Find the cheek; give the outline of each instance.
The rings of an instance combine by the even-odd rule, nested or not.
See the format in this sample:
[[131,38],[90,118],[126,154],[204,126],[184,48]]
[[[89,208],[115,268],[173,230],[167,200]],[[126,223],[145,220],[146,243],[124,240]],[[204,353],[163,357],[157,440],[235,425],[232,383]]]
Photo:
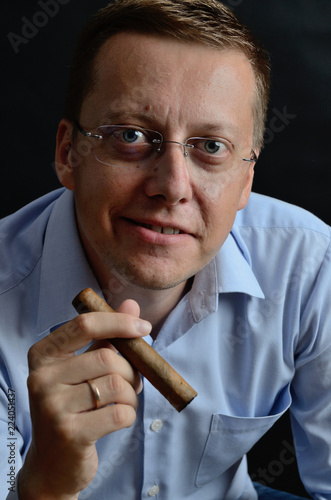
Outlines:
[[79,167],[75,173],[75,189],[74,193],[77,217],[79,223],[84,232],[95,232],[96,228],[100,225],[105,216],[104,214],[108,211],[109,196],[106,194],[110,192],[110,183],[101,169],[94,169],[85,165]]
[[118,201],[126,196],[126,192],[130,189],[128,185],[129,176],[122,175],[121,172],[116,172],[110,167],[97,164],[98,165],[85,165],[75,172],[75,195],[82,203],[92,205],[96,208],[101,205],[109,203],[110,204],[116,199]]
[[234,203],[237,198],[239,200],[244,183],[244,177],[240,171],[234,168],[221,172],[211,180],[207,178],[201,182],[200,191],[202,191],[207,202],[207,204],[215,204],[224,202],[232,198]]
[[213,245],[220,246],[225,240],[233,225],[239,206],[243,185],[243,181],[232,173],[222,173],[216,182],[205,184],[202,191],[204,196],[200,199],[200,208],[205,226],[205,238],[209,245]]
[[218,175],[218,178],[213,180],[213,182],[204,182],[200,192],[203,192],[203,196],[202,205],[205,207],[206,213],[218,213],[219,218],[224,215],[236,211],[240,198],[242,190],[242,182],[234,172],[225,172]]

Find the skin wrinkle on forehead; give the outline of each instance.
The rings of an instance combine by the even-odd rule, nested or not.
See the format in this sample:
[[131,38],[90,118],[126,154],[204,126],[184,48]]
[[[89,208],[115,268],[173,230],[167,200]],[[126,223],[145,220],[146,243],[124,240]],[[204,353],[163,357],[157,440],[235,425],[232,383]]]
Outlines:
[[[125,102],[120,98],[114,99],[111,104],[111,110],[107,113],[106,111],[103,119],[103,123],[110,123],[123,124],[127,123],[163,132],[160,128],[163,128],[164,116],[169,116],[170,112],[170,106],[174,104],[175,99],[169,98],[170,103],[167,110],[157,103],[153,104],[146,104],[146,95],[140,94],[138,88],[129,100],[125,96]],[[219,112],[213,123],[209,121],[205,122],[203,114],[198,110],[205,105],[202,98],[199,103],[192,103],[191,108],[196,119],[190,123],[183,121],[190,137],[195,136],[208,136],[212,135],[227,138],[230,142],[235,143],[238,139],[240,134],[238,128],[228,120],[223,119],[222,115]],[[167,128],[168,132],[182,127],[182,123],[174,123],[172,120]],[[160,122],[160,114],[162,117],[162,125]]]

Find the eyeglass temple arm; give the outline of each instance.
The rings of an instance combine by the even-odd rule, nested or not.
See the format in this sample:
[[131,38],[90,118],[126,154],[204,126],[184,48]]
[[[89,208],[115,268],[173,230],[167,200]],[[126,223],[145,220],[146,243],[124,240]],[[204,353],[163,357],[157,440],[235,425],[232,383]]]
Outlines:
[[97,134],[92,134],[92,133],[87,131],[81,127],[79,123],[76,120],[74,123],[75,127],[76,126],[80,133],[82,133],[84,136],[94,138],[102,139],[103,137],[101,135]]
[[250,159],[244,158],[241,160],[248,162],[256,162],[258,159],[257,155],[255,154],[254,150],[251,150],[251,157]]

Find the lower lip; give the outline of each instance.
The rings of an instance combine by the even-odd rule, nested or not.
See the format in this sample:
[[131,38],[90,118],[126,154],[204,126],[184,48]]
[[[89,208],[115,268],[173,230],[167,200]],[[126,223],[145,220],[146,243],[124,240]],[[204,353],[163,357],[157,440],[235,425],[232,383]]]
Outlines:
[[128,235],[129,234],[149,244],[165,246],[183,244],[187,243],[188,239],[192,237],[190,234],[184,233],[174,234],[170,234],[170,235],[157,232],[137,224],[129,219],[121,219],[124,223],[125,234]]

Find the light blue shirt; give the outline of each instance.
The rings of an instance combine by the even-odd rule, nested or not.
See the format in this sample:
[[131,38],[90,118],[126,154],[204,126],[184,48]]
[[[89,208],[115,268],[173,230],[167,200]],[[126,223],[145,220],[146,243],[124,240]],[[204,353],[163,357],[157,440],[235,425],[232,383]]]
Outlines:
[[[247,207],[238,213],[233,229],[215,259],[195,276],[192,288],[168,317],[156,340],[145,338],[197,391],[199,395],[180,414],[145,379],[135,423],[132,427],[108,435],[98,441],[99,468],[93,481],[79,496],[79,500],[133,500],[153,498],[160,500],[252,500],[257,498],[247,471],[245,454],[290,406],[299,469],[307,491],[317,500],[331,499],[331,289],[330,228],[305,210],[253,193]],[[1,500],[5,498],[24,459],[31,437],[28,397],[26,385],[28,348],[52,330],[75,316],[71,301],[82,288],[91,287],[102,293],[84,255],[76,229],[72,192],[58,189],[0,222],[0,340],[1,354],[0,403],[0,478]],[[15,408],[15,430],[13,435],[8,418]],[[110,301],[116,289],[106,291]],[[18,499],[17,493],[11,492],[7,498]]]

